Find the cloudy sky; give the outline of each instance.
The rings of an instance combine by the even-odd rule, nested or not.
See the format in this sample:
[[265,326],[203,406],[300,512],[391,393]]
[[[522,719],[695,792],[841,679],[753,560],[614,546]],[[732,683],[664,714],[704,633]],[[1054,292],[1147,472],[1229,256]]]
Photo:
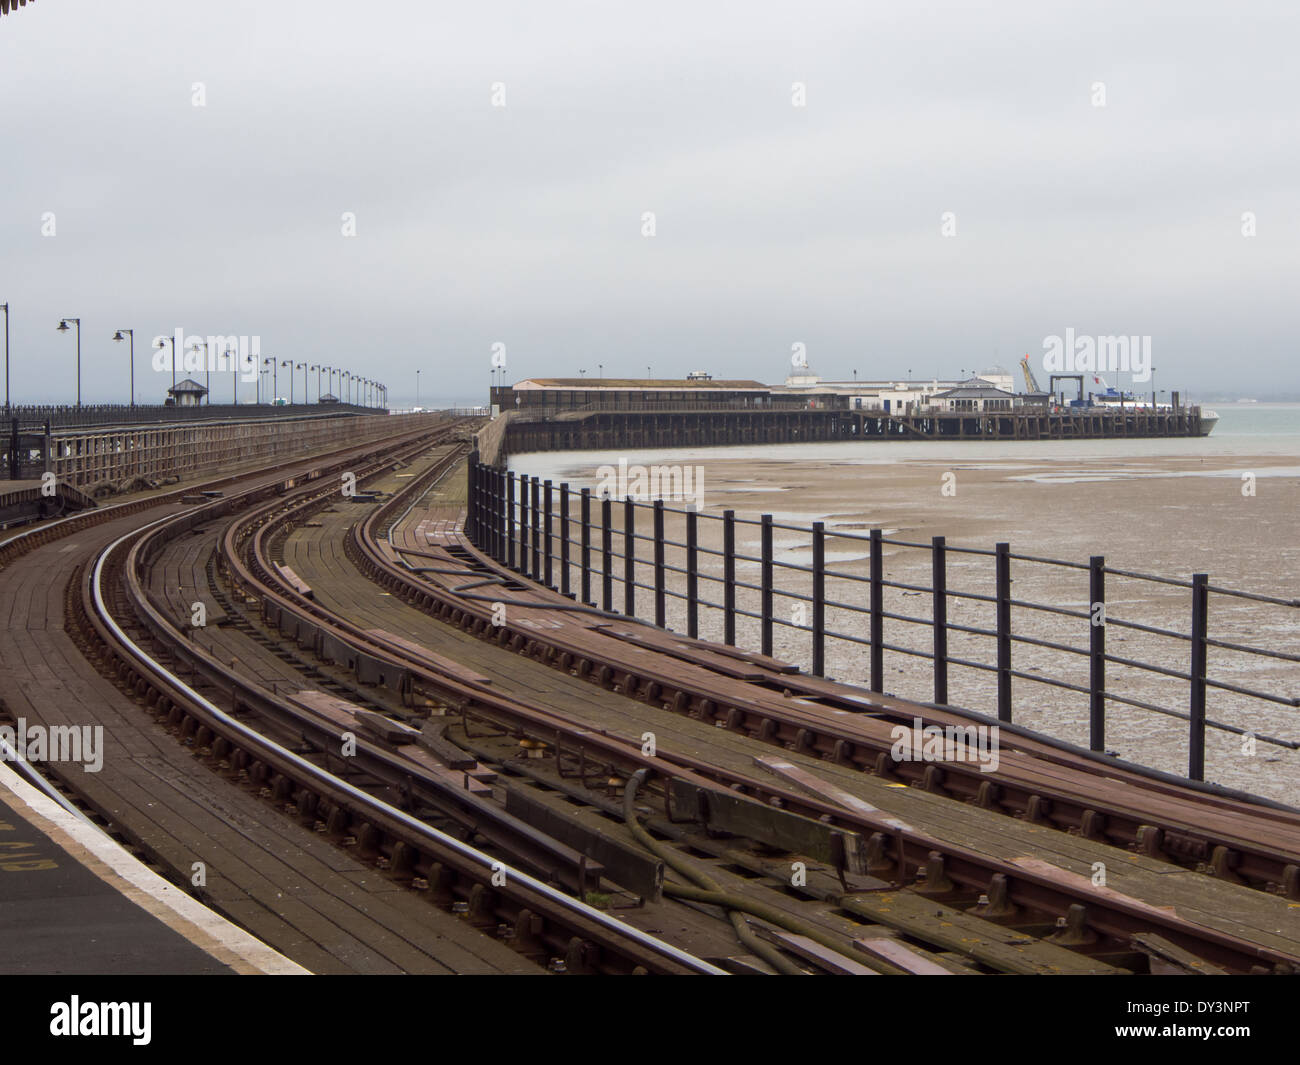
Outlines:
[[[171,379],[149,371],[146,344],[157,333],[259,335],[264,355],[343,367],[388,383],[394,404],[412,401],[418,367],[424,400],[483,397],[494,342],[506,345],[507,377],[672,375],[703,368],[718,376],[782,380],[797,342],[823,377],[948,376],[1029,355],[1041,367],[1044,338],[1065,333],[1151,335],[1158,388],[1296,391],[1300,162],[1300,17],[1293,3],[999,3],[995,5],[789,2],[441,3],[434,0],[39,0],[0,21],[0,154],[0,302],[10,302],[14,402],[71,400],[76,343],[54,329],[64,315],[83,318],[83,399],[125,400],[128,356],[112,331],[137,330],[137,395],[156,401]],[[1256,236],[1243,236],[1243,213],[1253,212]]]

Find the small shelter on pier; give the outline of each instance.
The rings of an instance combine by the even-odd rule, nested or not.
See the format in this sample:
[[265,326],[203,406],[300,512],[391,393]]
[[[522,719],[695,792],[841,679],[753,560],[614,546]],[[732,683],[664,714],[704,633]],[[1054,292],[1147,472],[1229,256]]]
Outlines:
[[201,405],[208,393],[208,389],[195,381],[187,378],[167,390],[174,406],[188,407]]

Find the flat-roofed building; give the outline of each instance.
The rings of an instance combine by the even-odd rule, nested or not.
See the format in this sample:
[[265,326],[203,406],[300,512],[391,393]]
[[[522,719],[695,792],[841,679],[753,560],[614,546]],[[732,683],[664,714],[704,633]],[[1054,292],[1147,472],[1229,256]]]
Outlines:
[[543,415],[582,411],[763,408],[772,405],[771,387],[752,380],[715,380],[696,377],[683,379],[528,378],[511,386],[492,388],[493,408]]

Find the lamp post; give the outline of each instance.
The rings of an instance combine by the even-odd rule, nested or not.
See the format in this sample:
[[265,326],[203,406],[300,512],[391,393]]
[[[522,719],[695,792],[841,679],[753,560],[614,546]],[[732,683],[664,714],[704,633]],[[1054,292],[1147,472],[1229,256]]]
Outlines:
[[[330,372],[330,367],[326,366],[320,367],[325,371],[326,377],[326,387],[328,387]],[[318,369],[318,403],[320,402],[321,396],[320,374]]]
[[80,380],[81,376],[80,318],[66,318],[61,320],[60,324],[57,328],[58,331],[66,333],[69,327],[67,323],[74,322],[77,328],[76,393],[76,407],[81,408]]
[[204,402],[210,403],[210,372],[208,360],[208,342],[205,340],[200,340],[186,349],[187,354],[202,352],[205,377],[205,389]]
[[156,349],[161,350],[166,343],[170,343],[172,347],[172,384],[173,396],[176,383],[176,365],[175,342],[175,336],[158,338],[153,345]]
[[294,382],[292,370],[292,361],[281,361],[279,365],[287,367],[291,369],[290,376],[291,393],[290,398],[290,406],[293,406],[293,396]]
[[133,409],[135,405],[134,378],[134,338],[132,329],[118,329],[112,339],[116,342],[120,342],[126,339],[123,334],[130,338],[130,405]]
[[308,372],[308,365],[305,361],[295,364],[295,368],[302,368],[304,371],[304,402],[305,406],[309,402],[307,372]]
[[5,314],[5,405],[6,415],[8,415],[10,404],[9,371],[9,305],[7,302],[0,306],[3,310]]
[[238,406],[238,390],[240,363],[240,358],[237,344],[234,350],[227,346],[227,355],[230,359],[232,372],[232,405]]

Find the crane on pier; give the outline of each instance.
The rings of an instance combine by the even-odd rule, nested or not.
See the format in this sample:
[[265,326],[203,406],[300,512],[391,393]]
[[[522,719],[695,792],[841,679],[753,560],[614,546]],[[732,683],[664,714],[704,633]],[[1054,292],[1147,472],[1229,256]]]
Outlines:
[[1021,360],[1021,367],[1028,392],[1032,394],[1041,394],[1042,390],[1039,387],[1033,375],[1029,362],[1027,353]]

